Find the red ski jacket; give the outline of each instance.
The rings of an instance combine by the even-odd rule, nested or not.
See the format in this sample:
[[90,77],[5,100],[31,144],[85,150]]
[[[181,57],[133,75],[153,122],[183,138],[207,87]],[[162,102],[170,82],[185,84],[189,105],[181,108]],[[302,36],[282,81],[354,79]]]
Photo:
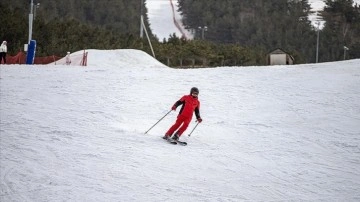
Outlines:
[[195,112],[196,118],[201,118],[200,115],[200,103],[197,97],[194,97],[190,95],[185,95],[173,105],[176,107],[182,105],[181,110],[180,108],[179,116],[181,115],[183,116],[191,119],[193,115],[194,111]]

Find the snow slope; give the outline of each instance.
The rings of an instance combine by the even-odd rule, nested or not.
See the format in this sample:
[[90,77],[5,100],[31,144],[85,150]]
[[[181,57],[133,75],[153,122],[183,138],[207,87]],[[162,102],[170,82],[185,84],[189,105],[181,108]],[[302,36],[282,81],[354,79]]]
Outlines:
[[[324,0],[309,0],[309,4],[311,5],[312,9],[316,11],[321,10],[322,10],[325,5],[325,4]],[[360,4],[360,0],[353,0],[354,4]]]
[[[260,67],[230,67],[199,69],[173,69],[165,67],[145,53],[133,50],[114,50],[110,51],[90,50],[88,67],[55,65],[39,66],[12,65],[0,66],[0,201],[170,201],[360,201],[360,60],[304,65]],[[203,121],[189,138],[187,135],[195,125],[194,120],[181,138],[188,142],[188,146],[171,145],[160,138],[175,120],[178,112],[172,112],[146,135],[143,133],[169,111],[174,102],[189,91],[194,85],[200,89],[201,112]]]
[[[161,41],[164,39],[168,39],[171,34],[175,33],[177,37],[181,37],[183,31],[186,38],[191,39],[193,38],[192,34],[182,26],[181,18],[182,18],[179,12],[177,12],[177,8],[178,2],[174,0],[146,0],[146,6],[148,10],[149,21],[150,23],[150,27],[152,31],[159,39]],[[182,33],[176,26],[174,22],[174,18],[181,28],[182,28]],[[172,3],[174,7],[174,14],[173,12]]]

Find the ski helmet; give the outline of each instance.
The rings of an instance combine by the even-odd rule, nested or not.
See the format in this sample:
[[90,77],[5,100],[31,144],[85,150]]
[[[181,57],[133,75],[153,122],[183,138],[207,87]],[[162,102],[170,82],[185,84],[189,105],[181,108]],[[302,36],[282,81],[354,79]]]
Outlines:
[[192,87],[194,88],[191,88],[190,94],[195,93],[199,94],[199,89],[196,87]]

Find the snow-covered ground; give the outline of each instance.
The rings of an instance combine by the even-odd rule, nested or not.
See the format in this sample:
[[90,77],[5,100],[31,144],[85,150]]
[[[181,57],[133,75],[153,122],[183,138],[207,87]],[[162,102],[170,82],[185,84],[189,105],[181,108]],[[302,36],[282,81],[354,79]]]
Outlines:
[[[88,67],[55,65],[37,66],[16,65],[0,66],[0,202],[15,201],[181,201],[360,201],[360,60],[305,65],[260,67],[230,67],[199,69],[172,69],[164,66],[143,52],[134,50],[115,50],[109,51],[89,50]],[[144,132],[168,112],[173,104],[193,86],[200,88],[201,113],[203,120],[190,137],[186,136],[195,125],[194,119],[181,139],[188,142],[188,146],[171,145],[160,138],[175,120],[177,112],[170,113],[145,136]]]

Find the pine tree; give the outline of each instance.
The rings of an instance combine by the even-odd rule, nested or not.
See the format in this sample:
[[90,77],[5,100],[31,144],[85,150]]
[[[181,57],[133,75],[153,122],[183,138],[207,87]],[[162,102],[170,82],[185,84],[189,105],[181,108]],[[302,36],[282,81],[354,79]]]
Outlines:
[[322,14],[325,24],[322,34],[321,46],[320,57],[321,61],[331,61],[342,60],[344,56],[344,48],[346,47],[350,49],[350,52],[352,52],[351,57],[360,57],[359,52],[360,37],[359,33],[360,19],[360,11],[359,6],[355,5],[354,4],[353,0],[325,0],[326,5]]

